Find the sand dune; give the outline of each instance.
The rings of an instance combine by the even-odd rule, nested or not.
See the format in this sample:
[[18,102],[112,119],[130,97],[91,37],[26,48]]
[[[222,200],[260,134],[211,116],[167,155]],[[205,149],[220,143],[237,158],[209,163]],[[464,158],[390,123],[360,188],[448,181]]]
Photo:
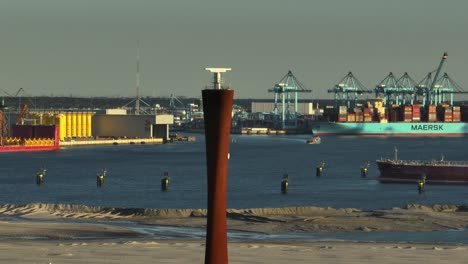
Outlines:
[[[332,208],[308,207],[262,208],[240,209],[227,209],[228,226],[231,230],[252,231],[271,233],[277,233],[294,231],[313,232],[356,231],[428,231],[452,229],[456,230],[466,228],[468,224],[468,211],[466,206],[446,205],[423,206],[419,205],[409,205],[404,208],[395,208],[384,210],[365,211],[353,208],[336,209]],[[146,224],[200,227],[206,225],[206,209],[160,209],[126,208],[96,207],[80,205],[54,204],[38,204],[15,205],[7,204],[0,206],[0,215],[18,217],[26,219],[76,219],[93,221],[94,220],[122,220],[133,221]]]

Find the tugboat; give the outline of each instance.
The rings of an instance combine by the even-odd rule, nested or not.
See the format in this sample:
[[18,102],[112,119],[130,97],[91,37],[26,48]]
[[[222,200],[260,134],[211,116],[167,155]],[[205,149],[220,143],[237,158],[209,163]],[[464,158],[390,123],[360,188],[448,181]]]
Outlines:
[[468,161],[448,161],[443,157],[439,160],[399,160],[397,155],[398,151],[395,146],[394,155],[394,159],[381,159],[376,161],[380,174],[378,180],[383,183],[393,182],[408,183],[417,183],[423,179],[426,184],[468,184]]
[[321,142],[321,138],[317,136],[313,136],[313,137],[306,140],[306,143],[309,144],[320,144]]

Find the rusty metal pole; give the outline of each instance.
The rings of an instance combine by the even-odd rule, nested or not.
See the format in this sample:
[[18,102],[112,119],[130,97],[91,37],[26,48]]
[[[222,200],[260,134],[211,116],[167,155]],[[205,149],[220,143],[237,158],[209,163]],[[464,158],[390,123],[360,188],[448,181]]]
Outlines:
[[227,236],[226,209],[227,174],[228,166],[229,143],[231,123],[231,117],[234,91],[221,89],[211,90],[206,89],[202,91],[203,105],[205,128],[206,150],[208,186],[208,211],[205,258],[205,264],[228,264]]

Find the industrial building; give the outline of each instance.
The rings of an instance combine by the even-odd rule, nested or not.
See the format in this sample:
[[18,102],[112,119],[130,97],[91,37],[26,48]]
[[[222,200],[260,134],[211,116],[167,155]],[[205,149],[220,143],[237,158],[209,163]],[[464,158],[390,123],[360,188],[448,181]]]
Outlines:
[[[252,102],[251,105],[251,112],[254,113],[273,113],[275,108],[275,104],[272,102]],[[315,109],[312,102],[308,102],[310,103],[297,103],[297,114],[300,115],[315,115],[319,113],[318,104],[317,104]],[[282,113],[282,109],[283,109],[282,103],[277,103],[278,107],[277,108],[279,113]],[[287,105],[286,104],[285,109],[287,109]]]
[[169,125],[173,124],[173,115],[135,115],[95,114],[93,118],[92,135],[96,138],[108,137],[127,138],[158,138],[169,139]]
[[173,125],[173,115],[166,114],[156,115],[128,115],[125,109],[109,109],[108,110],[83,112],[79,111],[67,111],[49,112],[45,111],[29,112],[22,119],[22,124],[43,125],[60,125],[60,141],[99,138],[160,138],[164,140],[169,140],[169,125]]

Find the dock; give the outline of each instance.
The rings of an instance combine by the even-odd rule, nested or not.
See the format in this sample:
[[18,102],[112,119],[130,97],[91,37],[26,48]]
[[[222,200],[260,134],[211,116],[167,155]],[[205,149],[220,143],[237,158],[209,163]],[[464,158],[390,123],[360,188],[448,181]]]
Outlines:
[[107,145],[130,144],[163,144],[164,140],[161,138],[140,138],[138,139],[98,139],[80,140],[76,140],[60,141],[60,146],[75,146],[96,145]]

